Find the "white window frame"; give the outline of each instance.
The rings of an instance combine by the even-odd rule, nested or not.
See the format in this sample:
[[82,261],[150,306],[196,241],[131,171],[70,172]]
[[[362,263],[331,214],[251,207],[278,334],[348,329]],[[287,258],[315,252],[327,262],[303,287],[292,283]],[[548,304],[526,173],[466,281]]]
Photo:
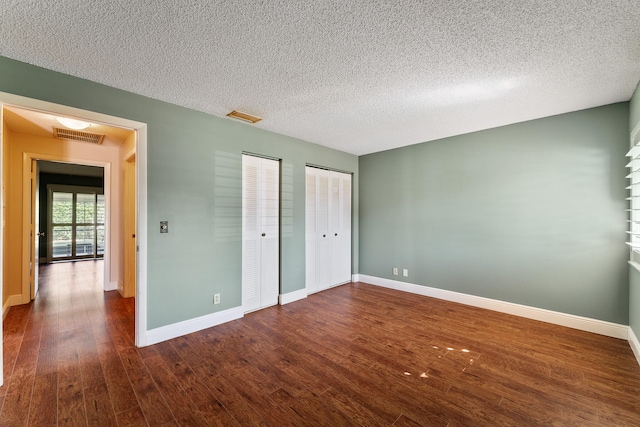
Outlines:
[[[72,256],[68,257],[53,257],[53,217],[52,213],[53,197],[54,192],[73,193],[74,204],[78,193],[98,195],[104,195],[104,187],[94,187],[54,184],[47,184],[48,201],[47,212],[47,233],[49,237],[47,239],[47,262],[75,260],[88,259],[100,259],[104,258],[104,253],[97,256],[74,256],[72,251]],[[106,225],[106,208],[105,211],[105,222],[98,224],[97,221],[97,206],[94,212],[94,224],[80,224],[76,223],[75,212],[75,207],[72,223],[68,225],[74,228],[81,225],[92,225],[96,227],[101,224],[104,228],[105,237],[107,232]],[[94,237],[94,242],[97,238],[97,228]],[[94,249],[94,254],[97,246]],[[75,246],[75,242],[72,244]]]

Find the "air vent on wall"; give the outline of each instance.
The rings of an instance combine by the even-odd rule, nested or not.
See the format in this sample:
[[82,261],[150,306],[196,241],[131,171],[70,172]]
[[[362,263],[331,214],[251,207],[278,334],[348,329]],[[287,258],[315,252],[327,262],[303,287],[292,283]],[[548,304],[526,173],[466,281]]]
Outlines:
[[56,138],[85,142],[96,144],[102,144],[105,135],[96,134],[92,133],[54,127],[54,133]]

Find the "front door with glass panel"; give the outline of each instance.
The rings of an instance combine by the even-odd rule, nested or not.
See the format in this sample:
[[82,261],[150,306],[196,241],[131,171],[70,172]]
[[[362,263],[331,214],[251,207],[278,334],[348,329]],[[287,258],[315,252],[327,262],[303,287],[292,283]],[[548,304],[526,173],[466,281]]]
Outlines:
[[49,261],[69,260],[87,258],[96,258],[104,256],[105,216],[104,196],[101,189],[92,189],[84,188],[76,190],[69,187],[63,189],[55,186],[49,186],[49,224],[48,257]]

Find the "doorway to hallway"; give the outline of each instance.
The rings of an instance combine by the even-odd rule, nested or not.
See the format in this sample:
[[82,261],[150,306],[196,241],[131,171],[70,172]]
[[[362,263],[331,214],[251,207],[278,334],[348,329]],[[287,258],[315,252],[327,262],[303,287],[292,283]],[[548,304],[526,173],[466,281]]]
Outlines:
[[[3,260],[0,267],[0,292],[3,296],[3,305],[5,314],[30,303],[32,294],[30,287],[32,274],[40,269],[34,267],[40,260],[34,256],[38,252],[31,243],[35,240],[33,230],[23,225],[30,223],[28,215],[33,198],[28,197],[35,185],[29,178],[33,171],[32,165],[40,160],[88,164],[105,167],[105,198],[106,210],[111,213],[121,203],[108,204],[115,192],[120,191],[119,179],[119,168],[124,156],[131,156],[131,152],[135,152],[137,157],[135,187],[136,223],[139,227],[136,234],[136,292],[146,296],[147,235],[146,172],[146,161],[147,131],[145,123],[10,94],[0,91],[0,117],[3,124],[3,131],[0,135],[0,153],[2,160],[2,194],[4,203],[0,218],[4,227],[0,228],[0,256]],[[53,143],[52,126],[27,126],[39,131],[35,133],[23,132],[23,125],[34,122],[30,119],[55,121],[57,117],[71,117],[91,123],[91,133],[96,133],[101,126],[119,128],[133,136],[124,141],[128,149],[116,150],[106,137],[101,143],[71,141],[70,145],[67,138]],[[101,282],[106,289],[118,289],[122,268],[118,225],[109,220],[120,216],[106,214],[103,277]],[[147,342],[146,328],[146,298],[135,298],[136,310],[135,337],[137,346],[145,346]],[[108,161],[95,156],[91,147],[99,147],[102,152],[110,151]],[[28,135],[17,146],[10,142],[15,135]],[[3,381],[2,347],[0,347],[0,386]],[[17,183],[14,188],[8,189],[12,183]],[[26,110],[29,117],[23,116]],[[18,120],[9,124],[12,119]]]

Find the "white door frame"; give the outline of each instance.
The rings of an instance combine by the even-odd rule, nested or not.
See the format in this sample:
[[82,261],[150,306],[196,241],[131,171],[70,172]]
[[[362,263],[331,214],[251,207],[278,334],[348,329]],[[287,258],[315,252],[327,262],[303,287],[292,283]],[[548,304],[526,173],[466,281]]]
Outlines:
[[[105,220],[105,229],[110,230],[111,215],[110,211],[111,203],[111,170],[110,163],[63,156],[25,152],[23,155],[23,195],[29,194],[27,190],[30,183],[31,175],[30,166],[33,160],[56,161],[67,163],[88,165],[102,167],[104,171]],[[105,249],[104,260],[103,283],[105,290],[110,283],[109,277],[111,262],[111,242],[110,233],[105,233]],[[22,303],[25,304],[30,301],[30,289],[31,285],[29,276],[23,270],[22,281],[22,292],[23,298]],[[23,220],[27,219],[26,215],[31,213],[31,200],[23,196]],[[23,240],[22,247],[28,247],[31,236],[23,225]],[[23,260],[21,268],[25,268],[30,262],[29,258],[30,254],[23,250]]]
[[[136,167],[136,186],[137,222],[139,227],[137,233],[138,254],[136,288],[135,329],[135,344],[139,347],[147,346],[147,184],[147,124],[141,122],[94,112],[7,93],[0,91],[0,111],[6,105],[35,110],[60,115],[74,117],[86,121],[134,130],[136,134],[136,154],[137,158]],[[3,185],[1,172],[2,148],[4,137],[0,129],[0,200],[5,201],[5,197],[1,193]],[[5,250],[3,242],[2,227],[0,227],[0,261]],[[2,359],[3,344],[0,348],[0,385],[3,385]],[[3,295],[2,270],[2,262],[0,262],[0,295]],[[107,168],[105,168],[105,191],[107,191]],[[0,209],[0,224],[3,224],[2,209]],[[2,328],[2,320],[0,315],[0,339]],[[38,159],[47,157],[38,155]],[[79,162],[87,164],[85,160]]]

